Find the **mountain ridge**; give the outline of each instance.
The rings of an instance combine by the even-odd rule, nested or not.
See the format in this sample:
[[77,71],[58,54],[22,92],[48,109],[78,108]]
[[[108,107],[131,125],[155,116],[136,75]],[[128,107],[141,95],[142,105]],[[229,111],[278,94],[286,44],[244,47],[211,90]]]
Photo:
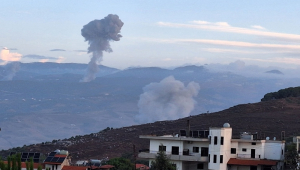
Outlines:
[[300,101],[300,97],[290,97],[288,98],[260,102],[251,104],[242,104],[234,106],[219,112],[200,114],[175,120],[161,121],[138,125],[134,125],[115,129],[107,128],[97,132],[86,135],[70,137],[69,139],[55,140],[48,142],[21,147],[3,151],[0,152],[3,157],[11,151],[16,151],[20,152],[24,151],[47,153],[56,149],[64,149],[70,152],[74,160],[94,158],[100,159],[108,157],[118,157],[124,154],[132,153],[132,148],[134,144],[138,150],[149,148],[149,140],[137,138],[141,135],[159,135],[179,133],[179,129],[186,129],[186,121],[190,119],[191,130],[207,130],[211,127],[221,127],[225,123],[230,123],[233,130],[233,136],[238,137],[240,132],[256,132],[263,137],[276,137],[280,139],[281,132],[285,131],[286,137],[289,137],[300,134],[300,121],[294,118],[299,117]]

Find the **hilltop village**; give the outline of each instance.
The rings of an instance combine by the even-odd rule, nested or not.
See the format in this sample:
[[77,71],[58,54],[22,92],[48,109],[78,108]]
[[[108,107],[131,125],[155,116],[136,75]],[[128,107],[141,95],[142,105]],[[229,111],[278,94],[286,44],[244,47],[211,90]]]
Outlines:
[[[210,169],[215,170],[236,170],[240,169],[259,170],[283,170],[285,165],[287,165],[287,159],[285,159],[286,151],[285,147],[286,143],[285,138],[285,133],[283,130],[279,139],[266,137],[256,132],[242,132],[238,138],[232,137],[232,128],[229,123],[225,123],[220,127],[210,127],[206,130],[199,130],[191,129],[189,118],[186,123],[186,128],[181,130],[177,133],[159,136],[154,134],[148,135],[140,135],[138,138],[148,140],[148,147],[137,151],[134,144],[133,156],[133,162],[130,168],[134,167],[140,170],[150,169],[151,162],[155,160],[158,152],[162,152],[167,155],[173,167],[177,170],[194,170],[201,169],[206,170]],[[109,164],[110,159],[115,158],[91,159],[77,159],[72,160],[74,156],[67,151],[58,149],[45,155],[35,152],[19,152],[22,164],[21,163],[22,170],[26,170],[28,168],[25,162],[32,161],[32,165],[35,170],[84,170],[117,169],[114,165]],[[73,143],[64,141],[54,141],[58,144],[67,146]],[[293,141],[296,145],[298,151],[300,137],[294,137]],[[137,160],[146,162],[145,164],[137,163]],[[17,152],[10,152],[10,156],[17,154]],[[9,164],[5,160],[4,164]]]
[[7,160],[8,155],[13,155],[17,153],[22,154],[22,168],[26,170],[26,165],[23,161],[29,161],[33,156],[34,167],[53,170],[67,169],[92,169],[118,169],[114,165],[110,165],[109,161],[118,158],[129,160],[129,164],[131,168],[142,169],[148,169],[151,164],[156,157],[158,152],[164,152],[170,160],[174,168],[178,170],[211,169],[247,169],[251,170],[276,169],[290,169],[297,158],[291,156],[291,151],[294,155],[298,155],[299,147],[299,137],[296,137],[299,132],[299,121],[295,118],[298,114],[300,97],[288,97],[251,104],[238,105],[220,112],[201,114],[171,121],[163,121],[114,129],[108,127],[98,132],[87,135],[72,137],[68,139],[61,139],[24,146],[0,151],[2,160]]

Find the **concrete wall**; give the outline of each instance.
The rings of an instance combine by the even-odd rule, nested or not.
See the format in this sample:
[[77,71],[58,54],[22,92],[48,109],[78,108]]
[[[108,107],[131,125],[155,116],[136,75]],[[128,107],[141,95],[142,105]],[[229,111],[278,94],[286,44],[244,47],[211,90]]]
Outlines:
[[172,152],[172,146],[176,146],[179,147],[179,155],[182,155],[183,149],[183,141],[176,141],[172,140],[172,138],[169,140],[150,140],[150,153],[157,153],[159,150],[159,146],[163,144],[165,147],[166,145],[166,152],[164,153],[168,154],[171,154]]
[[[209,145],[210,161],[208,164],[208,168],[210,169],[219,170],[226,170],[227,168],[227,163],[231,156],[230,149],[231,151],[231,147],[232,129],[230,128],[210,128],[210,133],[211,141]],[[220,163],[220,155],[224,156],[223,157],[223,163]],[[220,140],[221,142],[221,137],[223,137],[223,145],[221,145]],[[216,154],[216,163],[214,163],[214,157]],[[217,144],[215,144],[215,137],[217,137]]]
[[[284,154],[285,144],[283,143],[271,143],[266,141],[265,146],[265,158],[273,160],[283,160],[284,158]],[[283,155],[282,153],[283,151]]]
[[[193,141],[193,142],[184,141],[183,144],[183,149],[189,149],[189,151],[190,155],[199,156],[201,156],[201,147],[204,147],[208,148],[209,146],[209,142],[197,142]],[[198,152],[193,152],[193,147],[199,147],[199,152],[197,153]]]
[[[255,158],[258,159],[264,159],[264,150],[262,146],[263,146],[262,143],[253,141],[254,142],[251,141],[247,142],[239,142],[238,145],[237,153],[238,153],[237,157],[240,158],[251,158],[251,149],[255,149]],[[256,143],[256,145],[252,145],[252,143]],[[243,151],[243,149],[246,149],[246,151]]]

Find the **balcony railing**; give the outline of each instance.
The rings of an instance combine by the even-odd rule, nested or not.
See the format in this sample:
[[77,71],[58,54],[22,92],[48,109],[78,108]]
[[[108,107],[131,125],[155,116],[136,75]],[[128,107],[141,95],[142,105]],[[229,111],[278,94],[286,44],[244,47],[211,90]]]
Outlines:
[[[208,157],[202,156],[200,154],[194,155],[183,155],[182,152],[179,152],[179,155],[172,155],[171,152],[166,152],[166,154],[170,159],[171,160],[189,161],[195,161],[204,162],[208,162]],[[154,159],[157,154],[158,151],[151,151],[147,152],[140,152],[138,155],[139,158],[141,158]]]
[[237,154],[238,159],[239,158],[241,158],[252,159],[250,158],[255,159],[260,159],[260,154],[250,155],[252,154]]

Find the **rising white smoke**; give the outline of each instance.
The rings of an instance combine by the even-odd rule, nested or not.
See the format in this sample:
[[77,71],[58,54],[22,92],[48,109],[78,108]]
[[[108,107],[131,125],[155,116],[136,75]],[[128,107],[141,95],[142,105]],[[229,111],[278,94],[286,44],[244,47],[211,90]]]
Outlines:
[[7,64],[4,67],[4,73],[3,71],[4,78],[3,76],[2,81],[8,81],[12,80],[16,73],[17,72],[19,71],[20,67],[20,62],[11,62]]
[[4,72],[2,73],[3,77],[2,81],[3,80],[12,80],[12,79],[15,75],[17,71],[18,71],[20,67],[20,63],[17,61],[20,61],[22,57],[22,55],[18,53],[10,53],[10,52],[5,46],[1,51],[0,56],[1,62],[0,60],[0,65],[4,65]]
[[173,120],[184,117],[189,116],[191,111],[193,110],[196,103],[194,99],[198,94],[200,88],[199,84],[194,82],[190,82],[186,87],[181,81],[177,80],[172,76],[170,76],[157,83],[151,83],[143,88],[144,93],[140,95],[140,99],[138,103],[139,113],[136,117],[136,120],[141,123],[147,123],[155,121],[166,120]]
[[122,36],[119,34],[124,23],[119,19],[118,15],[109,14],[108,16],[107,16],[103,19],[99,20],[95,20],[90,22],[82,28],[81,33],[81,34],[89,44],[88,53],[93,53],[90,62],[88,63],[88,67],[87,72],[83,79],[82,78],[81,82],[88,82],[95,79],[96,75],[96,74],[99,70],[98,63],[102,62],[103,52],[104,51],[108,52],[112,52],[109,41],[119,41]]

